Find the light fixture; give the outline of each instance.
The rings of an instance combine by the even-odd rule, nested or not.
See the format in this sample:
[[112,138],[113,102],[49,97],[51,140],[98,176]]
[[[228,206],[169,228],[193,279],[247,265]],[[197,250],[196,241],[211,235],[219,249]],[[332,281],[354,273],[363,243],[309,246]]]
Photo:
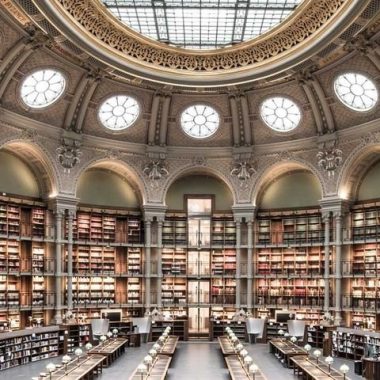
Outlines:
[[328,355],[325,359],[325,361],[328,366],[329,373],[330,373],[331,367],[331,366],[334,361],[333,357],[329,356]]
[[291,342],[293,343],[297,342],[297,338],[294,336],[293,335],[290,339]]
[[312,347],[311,346],[310,344],[306,344],[304,347],[304,348],[306,351],[309,356],[309,354],[310,352]]
[[247,350],[244,349],[240,351],[239,354],[243,359],[248,355],[248,354]]
[[243,350],[244,346],[240,343],[236,345],[235,349],[237,352],[241,352],[239,351]]
[[254,380],[255,378],[256,373],[260,370],[259,369],[257,365],[253,363],[253,364],[250,365],[249,370],[249,374],[253,375],[252,376],[252,379]]
[[279,335],[282,336],[284,335],[284,330],[280,329],[278,332]]
[[344,377],[343,379],[345,380],[346,379],[346,375],[349,371],[349,366],[346,364],[342,364],[339,369],[341,373],[342,372]]
[[107,337],[110,338],[114,335],[112,333],[110,330],[107,334]]
[[149,371],[149,369],[152,364],[153,360],[152,356],[148,355],[146,356],[145,356],[143,361],[144,363],[147,367],[148,373]]
[[81,348],[77,348],[74,352],[74,353],[77,357],[78,358],[78,362],[79,364],[80,357],[83,353],[83,350]]
[[160,352],[161,348],[161,346],[157,343],[155,343],[152,348],[158,352]]
[[68,355],[64,355],[62,358],[62,362],[65,366],[65,374],[67,374],[67,366],[70,361],[71,361],[71,357]]
[[99,341],[100,339],[101,343],[104,343],[107,339],[108,338],[104,335],[101,335],[103,336],[100,336]]
[[248,370],[251,364],[252,364],[253,360],[248,354],[246,357],[245,355],[244,362],[245,366],[246,364],[246,366]]
[[287,338],[291,335],[287,332],[284,333],[284,338]]
[[49,372],[50,380],[51,380],[52,376],[52,371],[53,373],[56,369],[56,365],[53,363],[48,363],[46,367],[47,371]]
[[113,334],[115,338],[117,337],[118,333],[118,329],[114,328],[112,331]]
[[318,365],[319,359],[319,358],[321,355],[322,354],[320,350],[315,350],[313,353],[316,358],[317,363]]
[[156,350],[152,348],[149,352],[149,355],[153,358],[155,358],[157,354],[157,351]]
[[89,351],[93,348],[93,346],[89,341],[85,346],[86,350]]
[[145,379],[144,378],[144,374],[148,373],[147,372],[147,366],[145,364],[141,363],[142,364],[139,364],[137,368],[137,372],[141,374],[141,380]]

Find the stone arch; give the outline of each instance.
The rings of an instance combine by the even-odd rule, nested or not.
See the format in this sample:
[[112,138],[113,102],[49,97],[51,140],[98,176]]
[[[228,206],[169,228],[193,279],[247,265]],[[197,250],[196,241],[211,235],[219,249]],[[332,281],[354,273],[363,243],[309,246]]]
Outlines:
[[313,167],[309,164],[305,162],[301,161],[285,161],[279,162],[272,163],[266,166],[258,175],[252,190],[251,197],[253,205],[257,205],[263,194],[266,188],[275,180],[285,174],[295,171],[304,171],[308,172],[312,174],[317,178],[321,188],[322,197],[326,194],[324,182],[322,177],[320,173]]
[[36,178],[42,197],[45,198],[52,197],[58,193],[59,189],[59,176],[55,166],[53,164],[53,159],[37,142],[33,141],[18,139],[13,140],[9,140],[0,144],[0,149],[11,153],[23,160],[32,171]]
[[374,143],[364,146],[360,146],[355,150],[351,154],[347,159],[338,179],[338,193],[341,198],[354,201],[357,196],[360,186],[365,175],[370,168],[376,161],[380,160],[380,143]]
[[194,165],[192,165],[178,170],[169,176],[163,188],[162,193],[162,203],[166,205],[166,199],[167,193],[172,184],[179,179],[184,177],[188,175],[208,175],[216,178],[222,181],[226,185],[230,192],[231,192],[234,204],[236,204],[237,200],[237,194],[233,185],[230,181],[225,175],[225,174],[216,169],[209,167],[202,166],[198,167],[194,167]]
[[76,175],[74,181],[74,191],[76,195],[78,188],[78,182],[82,174],[83,174],[88,170],[97,168],[111,171],[127,181],[132,187],[135,191],[141,205],[146,204],[146,194],[145,187],[143,183],[130,165],[123,161],[116,159],[104,158],[106,159],[95,160],[82,167]]

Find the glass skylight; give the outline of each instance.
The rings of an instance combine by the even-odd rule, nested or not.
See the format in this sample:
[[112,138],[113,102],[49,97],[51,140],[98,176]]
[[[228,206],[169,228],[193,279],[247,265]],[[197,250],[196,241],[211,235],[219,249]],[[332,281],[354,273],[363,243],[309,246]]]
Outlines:
[[183,129],[189,136],[200,139],[209,137],[215,133],[219,126],[219,116],[217,112],[211,107],[206,105],[199,104],[188,107],[182,114],[181,117],[181,125]]
[[357,73],[348,72],[339,76],[335,81],[334,86],[335,91],[340,101],[348,107],[356,111],[362,111],[360,112],[371,110],[376,104],[378,100],[378,92],[374,83],[364,75]]
[[40,70],[28,75],[22,83],[21,88],[21,98],[26,105],[32,108],[42,108],[50,105],[56,101],[63,94],[66,83],[65,79],[62,74],[58,71],[50,69],[43,69],[45,70]]
[[262,103],[261,108],[261,116],[265,123],[272,129],[280,132],[284,132],[291,131],[299,125],[301,118],[301,113],[299,107],[291,100],[287,98],[283,97],[274,97],[266,100]]
[[286,18],[297,6],[302,0],[178,0],[102,0],[105,6],[119,19],[133,29],[149,37],[174,46],[192,49],[214,49],[228,46],[259,36]]
[[105,127],[113,131],[120,131],[129,127],[135,122],[139,115],[140,111],[139,105],[135,99],[131,97],[124,95],[117,95],[109,98],[103,102],[99,109],[98,115],[101,122]]

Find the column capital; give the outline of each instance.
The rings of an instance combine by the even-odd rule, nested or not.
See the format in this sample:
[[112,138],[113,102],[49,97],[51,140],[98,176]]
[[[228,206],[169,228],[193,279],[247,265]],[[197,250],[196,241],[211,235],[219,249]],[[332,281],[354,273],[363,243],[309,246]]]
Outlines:
[[337,197],[328,197],[324,198],[319,201],[321,208],[322,216],[327,213],[331,213],[335,216],[336,213],[340,213],[342,215],[346,214],[349,211],[351,203],[350,201],[340,198],[336,196]]
[[62,210],[63,212],[67,210],[70,212],[74,212],[74,215],[77,209],[77,205],[79,201],[79,198],[74,197],[76,196],[72,196],[62,195],[59,194],[49,199],[49,207],[54,213],[58,210]]
[[162,204],[147,204],[143,206],[144,220],[152,222],[155,218],[158,222],[162,222],[164,221],[166,212],[167,206],[166,206]]
[[256,206],[255,206],[251,204],[238,204],[231,207],[234,215],[235,222],[242,222],[243,218],[247,223],[249,222],[253,222],[255,217],[256,210]]

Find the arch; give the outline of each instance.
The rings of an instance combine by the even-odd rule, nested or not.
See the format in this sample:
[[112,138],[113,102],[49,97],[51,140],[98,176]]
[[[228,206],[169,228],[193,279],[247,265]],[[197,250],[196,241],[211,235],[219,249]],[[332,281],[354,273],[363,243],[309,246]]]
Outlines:
[[96,160],[81,168],[76,177],[74,181],[74,188],[75,194],[77,194],[79,181],[82,175],[87,171],[91,169],[101,169],[110,171],[114,173],[118,176],[127,181],[131,186],[135,192],[139,201],[140,205],[144,204],[146,199],[146,195],[145,188],[143,183],[138,176],[130,166],[124,162],[120,160],[114,159],[102,159],[100,160]]
[[213,168],[207,167],[198,167],[194,168],[192,164],[191,167],[188,167],[174,173],[168,178],[163,189],[162,196],[162,201],[166,206],[166,199],[169,188],[178,180],[184,177],[191,175],[205,175],[210,176],[222,181],[227,187],[232,195],[233,203],[236,204],[237,202],[237,195],[235,190],[232,184],[224,174]]
[[359,146],[347,159],[344,167],[338,179],[338,193],[341,198],[354,201],[357,197],[360,186],[365,175],[373,164],[380,159],[380,143],[375,143],[365,146]]
[[275,180],[288,173],[298,171],[305,171],[314,175],[317,179],[321,189],[322,197],[324,196],[325,192],[325,188],[324,184],[323,179],[320,174],[316,169],[305,162],[295,161],[286,161],[278,163],[272,163],[266,166],[259,175],[252,190],[252,196],[251,198],[254,205],[258,205],[259,202],[262,197],[264,192],[271,183]]
[[46,199],[58,193],[59,185],[59,176],[55,168],[52,164],[53,160],[36,142],[28,141],[18,139],[7,141],[0,145],[0,149],[15,155],[23,161],[30,168],[34,175],[38,184],[42,197]]

